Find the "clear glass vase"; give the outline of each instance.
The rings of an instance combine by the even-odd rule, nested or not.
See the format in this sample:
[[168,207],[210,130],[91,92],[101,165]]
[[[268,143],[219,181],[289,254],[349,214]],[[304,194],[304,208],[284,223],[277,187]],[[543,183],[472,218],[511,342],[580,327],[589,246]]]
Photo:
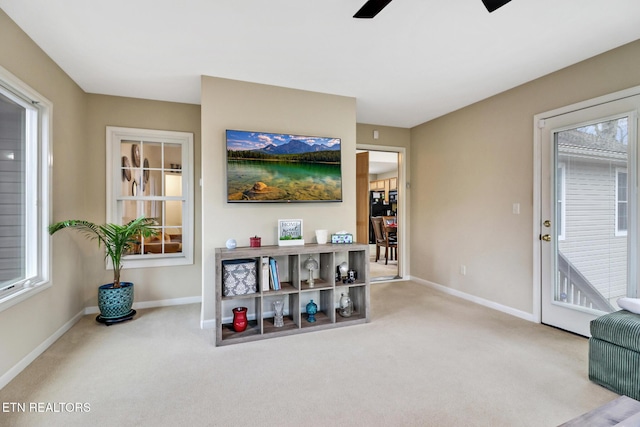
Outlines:
[[277,300],[273,302],[274,308],[274,326],[277,327],[283,327],[284,325],[283,312],[284,314],[284,301],[282,300]]

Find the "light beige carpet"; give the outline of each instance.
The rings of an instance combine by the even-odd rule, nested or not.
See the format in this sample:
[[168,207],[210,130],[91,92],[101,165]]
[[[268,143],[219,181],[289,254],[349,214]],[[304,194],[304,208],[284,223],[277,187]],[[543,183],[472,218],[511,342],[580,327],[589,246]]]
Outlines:
[[384,278],[388,279],[395,278],[398,274],[398,266],[397,261],[390,261],[386,265],[383,259],[376,262],[374,258],[370,258],[369,268],[370,280],[378,280]]
[[587,340],[559,330],[527,322],[432,290],[412,282],[372,284],[372,320],[369,324],[217,348],[213,346],[213,331],[199,329],[199,305],[140,310],[134,321],[109,327],[96,323],[93,316],[86,316],[0,392],[0,402],[45,403],[79,403],[88,405],[90,412],[55,413],[47,412],[0,412],[0,426],[293,426],[314,425],[335,426],[556,426],[619,396],[587,380]]

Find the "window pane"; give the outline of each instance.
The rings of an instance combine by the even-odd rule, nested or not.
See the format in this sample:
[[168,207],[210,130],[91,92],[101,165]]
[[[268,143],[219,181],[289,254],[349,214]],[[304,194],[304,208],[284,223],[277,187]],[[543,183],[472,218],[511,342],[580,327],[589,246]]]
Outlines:
[[139,173],[140,179],[141,192],[137,195],[144,196],[158,196],[162,194],[161,182],[160,180],[162,175],[160,170],[162,163],[162,143],[149,142],[145,141],[142,144],[142,155],[141,168]]
[[138,192],[139,183],[140,181],[138,177],[139,173],[139,142],[135,141],[123,141],[120,148],[121,162],[121,181],[120,194],[124,196],[130,196]]
[[622,172],[618,172],[618,200],[621,201],[627,201],[627,173]]
[[26,202],[25,194],[26,174],[26,164],[24,152],[25,144],[26,109],[0,93],[0,290],[11,283],[26,278],[25,255],[25,221],[24,210]]
[[162,201],[152,201],[146,200],[142,201],[132,200],[121,201],[123,206],[122,211],[122,224],[125,224],[141,216],[144,216],[148,218],[154,218],[160,225],[162,221]]
[[182,177],[180,173],[176,172],[167,172],[165,175],[165,195],[171,197],[178,197],[182,196]]
[[619,203],[618,206],[618,231],[626,231],[627,229],[627,204],[626,202],[624,203]]
[[182,146],[179,144],[175,144],[165,143],[165,153],[164,168],[167,169],[177,170],[181,170],[183,161],[182,156]]
[[564,235],[564,225],[563,221],[564,213],[564,167],[560,167],[558,164],[556,179],[556,188],[557,206],[556,225],[557,235],[562,238]]
[[182,201],[166,201],[166,227],[182,227]]

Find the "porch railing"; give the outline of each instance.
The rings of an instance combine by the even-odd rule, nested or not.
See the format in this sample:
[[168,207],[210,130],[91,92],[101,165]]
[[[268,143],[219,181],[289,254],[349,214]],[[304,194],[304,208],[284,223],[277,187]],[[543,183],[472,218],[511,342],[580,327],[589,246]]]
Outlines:
[[559,284],[556,297],[556,300],[579,306],[600,310],[606,312],[611,312],[615,311],[614,307],[608,301],[589,281],[561,252],[558,251],[558,266]]

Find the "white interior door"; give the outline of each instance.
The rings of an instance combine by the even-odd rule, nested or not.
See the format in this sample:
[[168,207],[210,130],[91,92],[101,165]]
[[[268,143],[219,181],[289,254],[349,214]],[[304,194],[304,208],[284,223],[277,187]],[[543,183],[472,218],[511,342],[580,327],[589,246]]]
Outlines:
[[590,337],[589,322],[598,316],[618,309],[616,299],[636,293],[637,173],[637,154],[636,111],[640,106],[640,96],[633,96],[541,120],[541,222],[540,226],[541,274],[541,318],[544,323]]

